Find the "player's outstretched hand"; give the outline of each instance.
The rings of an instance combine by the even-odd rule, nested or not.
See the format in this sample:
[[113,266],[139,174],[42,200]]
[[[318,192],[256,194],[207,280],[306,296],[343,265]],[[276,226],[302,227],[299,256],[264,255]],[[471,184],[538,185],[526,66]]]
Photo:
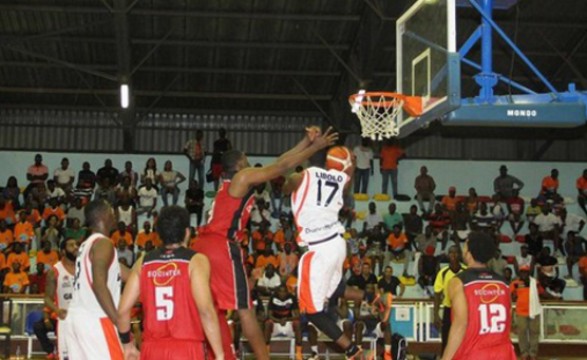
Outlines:
[[139,360],[140,358],[140,353],[133,342],[131,342],[127,344],[123,344],[123,346],[124,356],[125,360]]
[[339,136],[338,132],[333,132],[333,128],[329,127],[324,134],[321,135],[316,137],[313,142],[313,145],[319,147],[317,148],[322,149],[335,144],[339,137]]
[[321,135],[321,128],[318,126],[309,126],[305,128],[307,138],[308,138],[311,143],[319,136]]

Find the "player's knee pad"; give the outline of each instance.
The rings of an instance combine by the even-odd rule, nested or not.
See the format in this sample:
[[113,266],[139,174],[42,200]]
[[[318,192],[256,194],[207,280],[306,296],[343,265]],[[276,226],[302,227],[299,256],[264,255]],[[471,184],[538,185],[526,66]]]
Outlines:
[[309,321],[313,324],[321,331],[329,337],[330,339],[335,340],[339,339],[343,334],[341,330],[337,325],[335,321],[324,312],[320,312],[313,314],[308,314],[307,317]]

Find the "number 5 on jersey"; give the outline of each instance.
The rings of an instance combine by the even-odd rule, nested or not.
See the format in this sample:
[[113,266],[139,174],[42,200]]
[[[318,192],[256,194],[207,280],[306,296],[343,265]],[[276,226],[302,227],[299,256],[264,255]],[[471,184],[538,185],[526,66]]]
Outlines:
[[156,313],[156,317],[157,321],[165,321],[169,320],[173,317],[174,311],[173,291],[173,287],[168,286],[164,287],[155,287],[155,297]]

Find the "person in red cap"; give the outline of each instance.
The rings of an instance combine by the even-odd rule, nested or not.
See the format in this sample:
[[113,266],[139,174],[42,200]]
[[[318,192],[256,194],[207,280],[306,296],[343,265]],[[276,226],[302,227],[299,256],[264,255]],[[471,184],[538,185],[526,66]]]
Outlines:
[[512,296],[512,301],[516,302],[516,321],[520,352],[522,360],[533,360],[537,359],[539,339],[540,335],[540,316],[531,316],[530,305],[530,294],[532,285],[536,287],[534,291],[536,291],[540,294],[545,291],[538,282],[530,278],[530,265],[524,265],[518,268],[519,278],[513,281],[510,285],[510,289]]

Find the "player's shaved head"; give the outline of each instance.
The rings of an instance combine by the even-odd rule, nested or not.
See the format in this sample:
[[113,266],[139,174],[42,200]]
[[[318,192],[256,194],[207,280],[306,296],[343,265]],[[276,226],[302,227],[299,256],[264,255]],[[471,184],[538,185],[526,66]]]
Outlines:
[[99,200],[94,200],[87,204],[84,210],[85,217],[87,222],[90,227],[94,229],[101,223],[107,224],[109,216],[112,216],[112,207],[107,201],[102,199],[97,199]]
[[186,235],[186,229],[190,229],[190,217],[188,212],[185,208],[177,206],[169,206],[162,209],[159,216],[157,226],[160,237],[165,245],[177,244],[183,242]]
[[238,163],[245,155],[242,151],[236,150],[230,150],[223,153],[222,158],[222,162],[223,170],[228,178],[232,178],[233,175],[238,171],[237,167]]
[[494,257],[496,253],[496,245],[494,241],[488,234],[481,232],[471,232],[468,236],[467,246],[469,252],[475,261],[484,264]]

